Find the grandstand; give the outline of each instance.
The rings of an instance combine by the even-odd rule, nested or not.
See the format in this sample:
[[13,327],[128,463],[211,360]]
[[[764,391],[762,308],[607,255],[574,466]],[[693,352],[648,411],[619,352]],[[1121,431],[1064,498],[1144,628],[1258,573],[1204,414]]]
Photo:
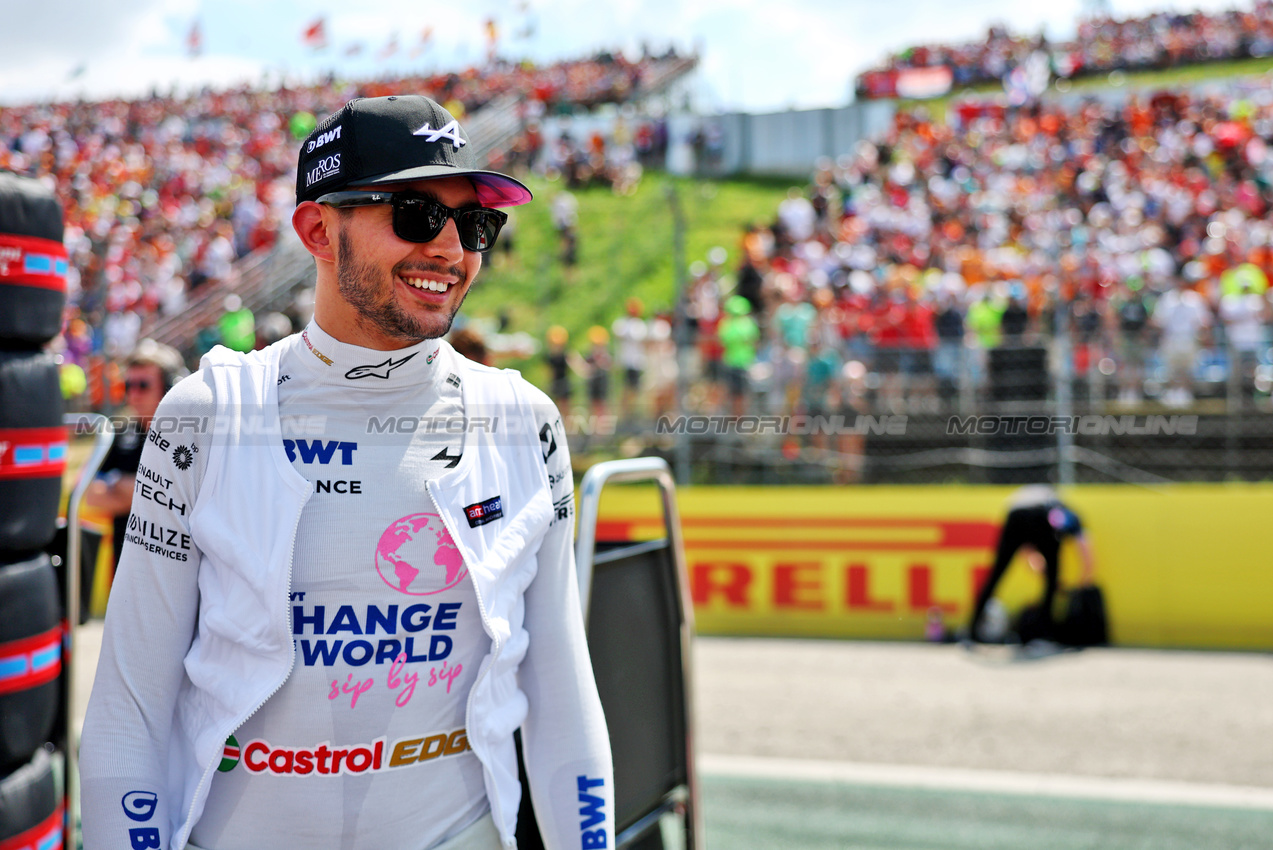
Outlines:
[[[677,296],[668,280],[664,319],[650,322],[643,406],[610,440],[590,434],[584,459],[635,450],[666,454],[701,481],[778,483],[1066,480],[1151,482],[1266,477],[1273,472],[1268,280],[1273,273],[1273,231],[1265,221],[1273,200],[1273,104],[1264,82],[1236,82],[1204,91],[1176,89],[1088,97],[1049,95],[1019,105],[991,92],[954,100],[945,116],[914,109],[896,112],[883,133],[846,142],[760,223],[741,234],[735,262],[698,263]],[[452,103],[498,166],[575,176],[597,145],[609,155],[634,141],[593,139],[544,138],[541,121],[602,104],[628,104],[637,141],[668,134],[640,105],[665,96],[696,67],[696,57],[671,54],[631,61],[607,53],[542,69],[510,64],[426,77],[267,91],[242,90],[101,104],[43,104],[0,110],[0,165],[54,180],[68,201],[68,246],[77,279],[65,355],[99,375],[86,401],[97,409],[113,409],[107,366],[143,334],[175,345],[192,361],[213,343],[230,295],[258,321],[258,342],[264,343],[304,321],[312,265],[285,224],[291,212],[293,138],[346,97],[411,88]],[[1170,37],[1188,21],[1203,31],[1242,32],[1242,55],[1256,55],[1273,6],[1262,2],[1252,12],[1084,23],[1079,41],[1093,56],[1141,31],[1156,33],[1167,63],[1206,59]],[[732,401],[720,362],[723,303],[735,293],[745,296],[762,336],[736,377],[747,393]],[[774,432],[743,433],[727,423],[690,433],[670,415],[807,417]],[[910,50],[894,63],[926,68],[973,49],[967,45]],[[711,137],[722,126],[705,119],[692,142],[701,165],[730,141]],[[980,59],[1026,41],[995,30],[977,49]],[[683,347],[677,348],[670,322],[678,312],[689,319]],[[1031,417],[1061,417],[1043,433],[1025,433]],[[514,365],[538,367],[524,347]],[[1239,48],[1217,35],[1225,57]]]
[[510,159],[543,114],[611,103],[640,104],[659,97],[694,69],[697,58],[669,53],[630,61],[612,52],[543,67],[505,63],[430,76],[357,82],[333,81],[296,89],[204,91],[183,98],[158,96],[132,101],[33,104],[0,109],[0,168],[41,177],[55,185],[66,206],[68,250],[71,258],[71,309],[65,357],[84,366],[94,378],[88,402],[104,410],[121,401],[108,379],[111,359],[124,356],[135,340],[147,335],[176,346],[192,361],[208,347],[228,295],[254,314],[293,310],[296,291],[305,289],[313,264],[289,235],[296,144],[318,120],[348,98],[408,90],[426,93],[455,110],[483,145],[478,155],[492,162]]
[[901,96],[931,96],[970,86],[999,83],[1037,63],[1060,79],[1073,79],[1117,72],[1170,68],[1227,60],[1273,56],[1273,3],[1262,0],[1248,9],[1233,9],[1212,15],[1199,11],[1180,13],[1162,11],[1139,17],[1120,19],[1097,15],[1080,21],[1074,39],[1052,43],[1043,35],[1012,34],[1001,26],[991,26],[983,40],[959,44],[914,45],[889,56],[883,65],[861,73],[854,84],[859,98],[891,98]]
[[[1123,793],[1121,778],[1191,779],[1191,807],[1213,782],[1229,786],[1212,814],[1140,812],[1161,833],[1180,831],[1179,847],[1234,813],[1225,808],[1258,785],[1258,809],[1273,808],[1258,747],[1217,757],[1210,738],[1247,739],[1213,718],[1217,698],[1253,724],[1249,689],[1217,688],[1215,656],[1163,659],[1135,647],[1268,650],[1273,641],[1266,614],[1273,587],[1260,582],[1265,486],[1204,486],[1204,482],[1262,482],[1273,476],[1273,94],[1269,78],[1065,93],[1054,83],[1120,71],[1273,55],[1273,1],[1249,11],[1084,22],[1071,45],[992,29],[983,43],[913,47],[861,77],[854,121],[825,111],[757,116],[669,115],[700,60],[674,53],[631,60],[609,53],[543,67],[503,64],[427,76],[113,101],[0,107],[0,167],[43,178],[65,202],[72,299],[57,351],[91,377],[72,407],[113,414],[124,404],[114,365],[144,336],[178,347],[189,364],[241,324],[260,346],[301,327],[312,311],[314,264],[291,232],[296,141],[348,97],[412,90],[449,104],[492,165],[524,177],[538,197],[501,237],[462,318],[483,333],[494,364],[522,369],[561,406],[576,474],[607,458],[658,455],[670,461],[679,481],[690,596],[707,651],[700,669],[738,677],[700,703],[709,753],[726,751],[798,759],[880,762],[862,775],[910,784],[916,765],[1003,771],[993,788],[1018,785],[1039,741],[1056,749],[1032,769],[1095,775],[1069,814],[1084,843],[1138,831],[1135,819],[1085,800]],[[953,640],[986,573],[1008,486],[1064,484],[1095,541],[1117,652],[1012,657],[919,643]],[[1018,804],[1003,804],[1003,827],[968,822],[969,798],[943,804],[926,788],[896,818],[937,834],[954,822],[974,846],[1017,846],[1056,830],[1020,821]],[[644,547],[668,528],[651,518],[642,487],[617,487],[599,514],[598,540]],[[808,818],[807,800],[788,803],[755,777],[709,815],[717,843],[740,812]],[[885,796],[838,794],[825,824],[826,846],[841,847]],[[565,398],[550,384],[540,338],[563,337]],[[897,96],[935,88],[931,69],[949,71],[948,89],[981,86],[920,107]],[[1042,55],[1050,85],[1031,88],[1004,76]],[[1037,577],[1016,575],[1003,598],[1015,610]],[[1270,687],[1244,660],[1224,663],[1234,680]],[[796,135],[813,141],[790,158],[766,157],[758,140],[789,152]],[[886,738],[853,712],[864,705],[889,721]],[[768,837],[746,822],[733,841],[762,847]],[[111,573],[100,567],[93,613],[103,611]],[[969,775],[952,771],[943,781],[966,794]],[[639,393],[623,393],[627,370],[641,373]],[[797,824],[783,822],[774,841],[793,843]],[[1145,723],[1184,705],[1179,724]],[[731,175],[729,162],[779,164]],[[905,833],[889,822],[871,847]],[[1263,819],[1225,828],[1265,834]],[[745,699],[761,683],[775,703]],[[866,656],[876,678],[844,661]],[[881,641],[793,641],[793,636]],[[934,678],[932,659],[952,662]]]
[[[917,110],[898,112],[889,131],[819,169],[805,192],[783,201],[740,274],[757,282],[752,310],[768,333],[751,368],[754,413],[790,416],[838,414],[850,424],[870,416],[852,435],[861,445],[837,451],[822,441],[779,435],[698,440],[694,455],[714,470],[706,479],[756,482],[834,480],[836,467],[866,481],[1026,481],[1062,474],[1073,480],[1153,482],[1268,477],[1273,445],[1268,425],[1270,377],[1268,276],[1273,270],[1267,214],[1273,199],[1265,140],[1273,129],[1266,82],[1258,81],[1207,94],[1178,90],[1113,98],[1043,99],[1015,109],[993,95],[956,100],[946,123]],[[841,368],[840,379],[812,396],[803,388],[827,368]],[[906,426],[889,429],[879,417],[905,416]]]

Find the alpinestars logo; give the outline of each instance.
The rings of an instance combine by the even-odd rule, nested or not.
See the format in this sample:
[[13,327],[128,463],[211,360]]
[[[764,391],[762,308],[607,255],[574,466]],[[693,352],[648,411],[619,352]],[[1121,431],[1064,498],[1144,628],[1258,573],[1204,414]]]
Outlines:
[[462,452],[454,455],[448,454],[448,447],[444,446],[440,452],[431,458],[433,461],[447,461],[446,469],[454,469],[459,463],[462,457]]
[[413,135],[426,137],[426,141],[435,142],[442,138],[450,140],[456,150],[468,142],[460,136],[461,131],[457,121],[453,119],[449,123],[438,129],[434,130],[427,121],[418,130],[414,131]]
[[376,377],[387,380],[391,371],[403,365],[417,355],[413,353],[395,362],[391,357],[381,363],[373,365],[363,365],[354,367],[345,374],[346,379],[353,380],[369,377]]

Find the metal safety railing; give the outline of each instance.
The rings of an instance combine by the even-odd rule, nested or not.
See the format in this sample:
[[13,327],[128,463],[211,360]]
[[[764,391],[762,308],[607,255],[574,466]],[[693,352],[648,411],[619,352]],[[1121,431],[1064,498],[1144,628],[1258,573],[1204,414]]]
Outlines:
[[[592,566],[596,548],[596,533],[601,491],[608,483],[655,483],[659,486],[668,541],[676,558],[678,573],[684,580],[682,589],[687,600],[689,588],[676,499],[676,487],[669,465],[660,458],[651,457],[603,462],[593,465],[584,476],[580,485],[578,530],[575,548],[581,604],[587,614],[592,575]],[[687,607],[683,614],[692,630],[692,608]]]
[[[666,691],[682,702],[684,741],[676,756],[683,768],[683,784],[664,789],[661,798],[615,836],[619,849],[633,844],[652,832],[667,813],[682,815],[686,850],[702,850],[703,830],[694,745],[692,695],[692,642],[694,631],[693,612],[673,476],[667,463],[659,457],[601,462],[588,469],[580,485],[578,530],[575,549],[580,600],[586,624],[593,606],[595,570],[598,565],[610,570],[651,557],[675,573],[671,578],[675,599],[675,642],[679,647],[679,656],[668,669],[680,669],[682,681],[667,683]],[[601,495],[607,484],[655,483],[660,493],[665,538],[615,546],[598,553],[597,528]],[[616,757],[616,795],[623,790],[621,784],[627,771]],[[604,618],[588,632],[590,647],[600,640],[597,631]],[[622,737],[623,729],[611,729],[612,741]],[[616,712],[607,711],[607,723],[614,723]],[[603,704],[607,695],[603,687]]]
[[115,431],[109,417],[92,413],[69,413],[64,416],[64,424],[76,433],[88,432],[94,434],[93,449],[83,466],[67,503],[67,546],[64,573],[67,625],[64,637],[62,674],[64,678],[63,694],[66,722],[65,730],[64,824],[65,848],[79,847],[77,817],[79,810],[77,713],[71,703],[78,660],[75,645],[75,632],[79,622],[81,587],[81,545],[80,506],[87,490],[101,466],[114,440]]

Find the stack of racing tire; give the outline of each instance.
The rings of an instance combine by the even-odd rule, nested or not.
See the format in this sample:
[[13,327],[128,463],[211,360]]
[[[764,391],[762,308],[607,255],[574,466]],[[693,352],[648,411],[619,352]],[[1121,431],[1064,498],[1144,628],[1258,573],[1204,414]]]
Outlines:
[[56,748],[64,743],[63,661],[66,631],[59,581],[49,556],[44,552],[56,532],[68,440],[57,360],[44,347],[59,333],[66,296],[67,254],[63,244],[63,212],[54,192],[36,180],[0,170],[0,850],[52,850],[63,847],[63,807],[54,772]]

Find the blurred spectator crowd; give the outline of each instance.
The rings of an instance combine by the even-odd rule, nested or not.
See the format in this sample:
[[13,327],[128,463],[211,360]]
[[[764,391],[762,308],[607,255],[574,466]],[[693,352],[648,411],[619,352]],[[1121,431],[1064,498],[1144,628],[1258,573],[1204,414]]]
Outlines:
[[1244,96],[1161,93],[1113,104],[1090,99],[1072,108],[1046,104],[1013,109],[994,102],[963,101],[943,125],[919,110],[898,113],[886,138],[862,142],[835,162],[823,161],[806,189],[792,189],[771,223],[747,228],[734,273],[721,255],[694,265],[684,307],[694,333],[694,402],[701,411],[820,415],[980,410],[992,396],[995,351],[1035,348],[1050,396],[1067,374],[1075,401],[1096,410],[1155,403],[1182,410],[1208,394],[1240,407],[1269,406],[1269,279],[1273,272],[1273,155],[1273,97],[1265,83]]
[[983,40],[962,44],[937,44],[911,47],[889,57],[883,66],[866,71],[856,79],[858,97],[891,97],[897,73],[913,69],[948,68],[955,87],[1004,80],[1014,69],[1026,67],[1036,56],[1055,77],[1068,78],[1119,71],[1145,70],[1211,61],[1273,56],[1273,2],[1261,0],[1247,10],[1234,9],[1217,13],[1164,11],[1133,19],[1093,18],[1080,21],[1074,41],[1050,42],[1043,36],[1013,35],[1001,26],[991,27]]
[[575,190],[598,186],[609,187],[618,194],[630,194],[635,191],[645,168],[660,166],[666,159],[668,132],[666,118],[642,115],[630,104],[625,106],[610,120],[573,125],[568,119],[554,122],[556,132],[550,137],[539,120],[542,109],[532,105],[525,120],[526,129],[508,154],[507,167],[525,167],[552,178],[561,177],[568,189]]
[[[102,102],[43,103],[0,108],[0,168],[43,179],[54,188],[64,204],[70,268],[64,357],[97,376],[108,361],[125,357],[153,321],[182,313],[189,296],[205,284],[233,283],[235,261],[256,250],[270,247],[289,220],[294,201],[296,146],[323,117],[352,97],[411,91],[428,94],[462,117],[500,96],[519,98],[527,122],[542,114],[629,99],[647,77],[681,61],[674,52],[632,60],[605,51],[593,57],[545,66],[503,63],[432,76],[353,82],[331,79],[315,85],[267,90],[242,89]],[[93,406],[111,405],[96,380]],[[525,139],[516,148],[526,155]]]

